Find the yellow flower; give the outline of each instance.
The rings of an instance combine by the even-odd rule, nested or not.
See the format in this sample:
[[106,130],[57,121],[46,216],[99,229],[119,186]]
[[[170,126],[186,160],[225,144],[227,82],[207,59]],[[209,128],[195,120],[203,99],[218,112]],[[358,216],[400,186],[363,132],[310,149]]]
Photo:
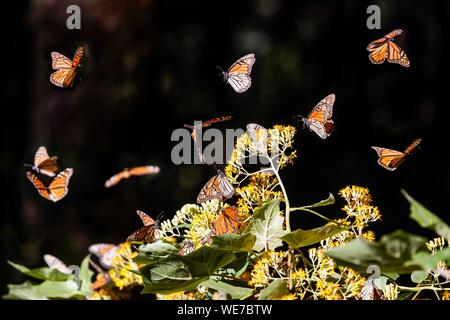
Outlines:
[[156,295],[158,300],[195,300],[195,293],[193,292],[186,292],[180,291],[182,292],[177,292],[169,294],[158,294]]
[[444,247],[446,242],[444,237],[439,237],[437,238],[436,238],[427,242],[426,245],[432,254],[434,254],[438,251],[442,250]]
[[340,291],[340,286],[336,283],[331,282],[323,280],[324,279],[319,279],[317,282],[317,291],[318,297],[328,300],[340,300],[344,299]]
[[388,286],[387,284],[383,290],[382,289],[384,296],[385,300],[396,300],[398,296],[399,292],[398,287],[396,284],[390,283]]
[[131,260],[137,256],[138,252],[132,252],[130,242],[126,242],[119,245],[119,248],[112,260],[111,268],[108,271],[108,273],[116,287],[118,287],[121,291],[125,286],[136,285],[142,285],[143,281],[141,276],[131,271],[131,270],[138,271],[138,265]]
[[101,289],[93,291],[91,296],[87,298],[90,300],[112,300],[112,298],[107,290],[101,288]]
[[444,300],[450,300],[450,290],[446,290],[442,292],[441,295],[441,299]]
[[276,278],[282,277],[286,275],[286,271],[283,267],[283,262],[286,258],[286,252],[267,251],[259,257],[257,261],[254,265],[251,274],[251,278],[248,285],[255,287],[255,288],[267,286],[273,278],[278,277]]
[[291,293],[289,294],[284,295],[278,300],[295,300],[297,299],[297,295],[295,293]]

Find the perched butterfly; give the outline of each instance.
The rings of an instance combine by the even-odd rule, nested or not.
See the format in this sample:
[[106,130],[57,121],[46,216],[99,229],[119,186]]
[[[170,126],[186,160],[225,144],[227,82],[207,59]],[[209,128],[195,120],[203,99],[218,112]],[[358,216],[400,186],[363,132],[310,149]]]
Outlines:
[[317,135],[323,139],[325,139],[331,135],[334,126],[334,122],[331,118],[333,113],[333,107],[335,100],[335,94],[330,94],[322,100],[317,104],[306,118],[301,116],[300,117],[303,122],[304,126],[308,127],[312,131],[316,133]]
[[57,86],[64,88],[71,87],[73,84],[77,70],[84,53],[83,47],[78,47],[75,53],[73,60],[71,60],[65,56],[57,52],[51,52],[52,64],[53,69],[57,70],[50,75],[50,82]]
[[208,181],[201,190],[197,198],[197,203],[202,203],[214,199],[218,199],[221,201],[231,198],[234,195],[235,189],[230,182],[223,172],[217,169],[217,174]]
[[44,260],[49,267],[49,268],[58,270],[59,271],[62,273],[68,274],[72,274],[73,271],[66,266],[66,264],[56,257],[52,255],[48,254],[45,254],[44,256]]
[[201,163],[205,163],[205,159],[203,153],[201,144],[198,140],[197,137],[201,136],[201,128],[203,128],[211,126],[212,124],[230,120],[234,117],[230,116],[223,116],[215,118],[203,122],[199,125],[195,125],[193,126],[185,124],[184,123],[184,127],[191,129],[192,129],[192,133],[191,134]]
[[33,184],[41,196],[51,201],[56,202],[60,200],[65,197],[68,192],[68,184],[73,173],[73,168],[67,168],[59,173],[52,181],[48,187],[45,186],[38,177],[37,177],[32,173],[28,171],[27,173],[27,177]]
[[155,220],[145,213],[137,209],[137,213],[142,221],[144,226],[131,234],[126,240],[128,242],[136,242],[153,243],[159,239],[159,225],[160,221],[159,220],[161,215]]
[[377,153],[379,157],[378,162],[381,166],[391,171],[393,171],[397,169],[401,163],[405,160],[405,156],[407,155],[415,148],[421,143],[422,139],[415,139],[412,143],[404,152],[402,152],[385,148],[373,146],[372,147]]
[[115,256],[119,247],[113,244],[101,243],[90,245],[88,250],[92,254],[96,255],[99,259],[101,265],[107,269],[111,268],[112,262],[113,257]]
[[260,125],[253,123],[249,123],[251,124],[247,124],[246,128],[251,140],[255,147],[256,151],[263,154],[267,154],[267,147],[268,133],[267,129]]
[[221,213],[217,217],[213,225],[213,232],[215,236],[219,236],[225,234],[231,234],[239,232],[240,224],[238,214],[239,216],[239,210],[235,206],[231,206],[223,209]]
[[369,60],[374,64],[381,64],[386,60],[391,63],[396,63],[401,65],[404,67],[410,67],[410,62],[407,56],[403,50],[394,42],[394,38],[401,34],[404,31],[400,29],[396,29],[386,35],[382,38],[372,42],[367,46],[367,50],[370,52],[369,56]]
[[240,93],[244,92],[251,87],[251,80],[250,75],[252,67],[256,60],[254,55],[255,54],[251,53],[244,56],[239,59],[226,71],[218,66],[216,67],[221,70],[221,75],[223,76],[223,80],[231,85],[235,92]]
[[180,249],[179,252],[180,255],[186,255],[194,251],[195,251],[195,246],[193,242],[189,240],[184,240]]
[[377,288],[373,282],[374,281],[370,279],[365,282],[365,283],[362,289],[358,298],[358,300],[383,300],[383,292],[379,289]]
[[57,165],[57,161],[58,157],[56,156],[49,157],[47,150],[44,146],[38,148],[35,154],[34,161],[34,165],[26,164],[23,166],[31,167],[35,171],[42,174],[46,175],[50,177],[54,177],[59,170]]
[[160,172],[160,168],[156,166],[140,166],[136,167],[130,168],[126,168],[122,171],[121,172],[114,175],[105,182],[105,187],[108,188],[117,184],[123,179],[127,179],[131,177],[132,176],[140,176],[152,174],[156,174]]

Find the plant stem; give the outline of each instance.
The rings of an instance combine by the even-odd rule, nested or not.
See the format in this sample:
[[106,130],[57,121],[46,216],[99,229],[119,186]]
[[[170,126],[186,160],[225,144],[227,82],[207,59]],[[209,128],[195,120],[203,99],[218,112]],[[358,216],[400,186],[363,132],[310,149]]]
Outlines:
[[282,189],[283,194],[285,202],[286,210],[285,214],[286,218],[286,230],[288,233],[291,232],[290,223],[290,214],[291,208],[290,210],[290,205],[286,190],[279,174],[278,170],[276,170],[274,165],[272,159],[269,158],[270,163],[273,171],[275,175],[276,176],[281,189]]

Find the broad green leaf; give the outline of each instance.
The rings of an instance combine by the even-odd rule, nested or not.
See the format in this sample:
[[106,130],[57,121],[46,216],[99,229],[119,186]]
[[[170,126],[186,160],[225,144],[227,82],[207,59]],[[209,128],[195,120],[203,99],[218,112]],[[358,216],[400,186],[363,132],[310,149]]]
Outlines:
[[249,263],[249,253],[245,252],[236,252],[236,259],[222,268],[223,272],[226,274],[238,277],[245,272]]
[[258,300],[272,300],[280,298],[285,295],[289,293],[289,290],[288,290],[286,281],[282,279],[275,279],[265,288],[260,292],[260,296]]
[[379,289],[384,290],[386,285],[387,281],[389,278],[385,276],[380,276],[373,280],[374,285]]
[[314,229],[306,230],[298,229],[285,235],[281,239],[287,243],[294,248],[298,248],[308,246],[319,242],[332,236],[340,233],[344,231],[348,230],[348,228],[342,227],[334,223],[330,222],[323,226]]
[[237,283],[237,281],[228,281],[224,280],[218,281],[211,279],[209,279],[201,283],[204,286],[218,291],[222,291],[230,295],[233,300],[240,299],[238,300],[244,299],[252,295],[253,289],[247,285],[244,281]]
[[8,293],[7,294],[2,296],[3,299],[14,300],[48,300],[48,298],[42,297],[37,293],[35,288],[31,282],[27,281],[23,283],[18,285],[13,284],[9,284],[7,285],[8,289]]
[[18,270],[22,273],[28,276],[32,277],[36,279],[43,280],[65,281],[71,277],[71,275],[66,274],[59,271],[58,270],[46,267],[38,268],[34,269],[30,269],[24,266],[8,261],[9,264],[13,267]]
[[342,246],[333,248],[327,251],[326,254],[336,260],[338,264],[346,265],[350,266],[356,270],[366,272],[368,265],[376,265],[380,267],[381,273],[394,272],[401,274],[409,273],[416,270],[421,270],[420,264],[414,259],[414,255],[419,252],[427,250],[425,245],[426,239],[421,237],[399,230],[390,234],[383,236],[378,243],[374,242],[369,242],[360,238],[354,240]]
[[216,247],[222,250],[241,251],[251,251],[254,245],[256,239],[255,236],[249,233],[239,234],[225,234],[220,236],[216,236],[212,237],[212,241],[211,247]]
[[408,194],[405,190],[400,190],[410,204],[410,218],[416,221],[421,227],[430,229],[435,231],[438,235],[450,240],[450,227],[441,219],[436,215],[423,206],[423,205]]
[[413,283],[419,284],[426,280],[429,274],[427,271],[423,271],[417,270],[419,271],[413,271],[411,274],[411,279]]
[[280,214],[280,208],[279,210],[280,200],[278,199],[267,202],[255,210],[252,219],[246,229],[246,232],[253,234],[256,240],[252,250],[259,252],[263,250],[272,250],[282,245],[281,237],[285,234],[283,227],[283,218]]
[[51,298],[66,299],[75,297],[80,295],[80,291],[78,291],[78,286],[76,282],[72,280],[62,281],[55,281],[47,280],[39,284],[34,286],[31,282],[27,281],[25,283],[18,285],[8,285],[9,290],[8,294],[3,296],[4,299],[12,299],[35,300],[47,300]]
[[144,288],[142,293],[158,293],[165,294],[180,291],[187,291],[195,289],[200,283],[208,279],[211,275],[215,274],[218,270],[234,261],[237,257],[235,252],[204,246],[188,255],[189,256],[183,256],[176,254],[171,254],[167,257],[159,260],[158,262],[147,265],[140,269],[141,274],[144,280]]
[[328,199],[322,200],[316,203],[311,205],[304,206],[301,208],[313,208],[318,207],[327,206],[331,205],[335,203],[335,199],[332,193],[329,193]]
[[425,269],[433,269],[437,268],[439,262],[442,261],[449,263],[450,261],[450,248],[445,248],[445,249],[438,251],[434,254],[431,254],[428,250],[427,252],[423,251],[417,253],[413,256],[414,262],[415,263],[421,266]]
[[158,242],[154,243],[150,243],[139,247],[139,254],[132,260],[139,264],[144,264],[144,265],[158,262],[158,261],[171,255],[172,254],[178,254],[179,250],[178,248],[170,244],[163,242]]

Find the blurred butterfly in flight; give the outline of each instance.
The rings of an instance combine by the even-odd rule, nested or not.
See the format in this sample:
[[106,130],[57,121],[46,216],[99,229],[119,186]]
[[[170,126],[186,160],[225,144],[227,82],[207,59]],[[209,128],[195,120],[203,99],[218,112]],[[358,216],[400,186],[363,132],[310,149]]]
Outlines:
[[106,188],[109,188],[117,184],[123,179],[127,179],[131,177],[132,176],[141,176],[145,175],[156,174],[160,172],[160,168],[156,166],[137,166],[139,167],[127,168],[126,168],[122,171],[114,175],[107,180],[104,184]]
[[254,55],[255,54],[251,53],[244,56],[239,59],[225,72],[220,66],[215,66],[220,70],[223,77],[223,81],[229,83],[235,91],[235,92],[240,93],[244,92],[251,87],[251,80],[250,75],[252,67],[256,60]]
[[374,64],[381,64],[386,60],[391,63],[395,63],[399,64],[404,67],[410,67],[410,62],[407,56],[403,50],[394,42],[395,37],[399,36],[404,31],[400,29],[396,29],[383,37],[372,42],[366,47],[369,52],[369,60]]
[[72,274],[72,270],[68,268],[66,264],[56,257],[52,255],[48,254],[45,254],[44,256],[44,260],[48,266],[49,268],[57,270],[65,274]]
[[55,85],[59,87],[66,88],[73,86],[74,81],[77,71],[77,69],[80,65],[81,60],[84,54],[84,47],[78,47],[74,55],[74,58],[71,60],[65,56],[57,52],[51,52],[52,63],[52,67],[55,71],[50,76],[50,82]]
[[231,198],[234,195],[235,189],[230,182],[223,172],[217,169],[217,174],[208,181],[201,190],[197,198],[197,203],[202,203],[214,199],[218,199],[221,201]]
[[47,150],[44,146],[40,146],[35,154],[34,161],[34,165],[26,164],[23,166],[31,167],[31,169],[38,173],[46,175],[50,177],[54,177],[59,170],[57,165],[57,161],[58,157],[56,156],[49,157]]
[[334,122],[331,118],[333,114],[333,107],[335,100],[335,94],[330,94],[319,102],[313,109],[307,117],[299,116],[303,122],[304,126],[308,127],[308,129],[316,133],[320,138],[325,139],[331,135],[334,126]]
[[91,254],[93,254],[98,257],[101,265],[107,269],[111,268],[112,262],[113,257],[116,255],[117,251],[120,248],[116,245],[107,243],[98,243],[96,244],[90,245],[88,249]]
[[156,242],[159,238],[159,230],[160,220],[162,213],[157,217],[156,221],[148,215],[142,211],[137,210],[137,214],[141,219],[143,223],[144,227],[141,228],[132,233],[126,240],[128,242],[138,242],[151,243]]
[[390,149],[375,146],[371,146],[377,153],[379,157],[378,161],[379,165],[380,165],[388,170],[392,171],[396,170],[405,159],[406,155],[407,155],[421,143],[422,139],[419,138],[414,140],[410,146],[408,146],[404,152],[402,152]]
[[71,177],[73,173],[73,168],[67,168],[59,173],[52,181],[48,187],[45,186],[39,178],[32,173],[28,171],[26,174],[28,179],[32,182],[34,186],[37,190],[40,195],[46,199],[51,201],[56,202],[60,200],[66,196],[68,192],[68,185]]

